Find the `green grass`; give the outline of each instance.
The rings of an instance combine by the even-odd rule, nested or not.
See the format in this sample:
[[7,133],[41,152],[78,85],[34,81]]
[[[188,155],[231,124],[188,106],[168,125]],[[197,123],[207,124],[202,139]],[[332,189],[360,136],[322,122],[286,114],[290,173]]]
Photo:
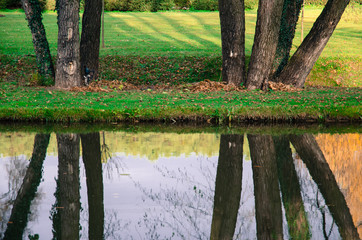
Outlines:
[[182,122],[186,121],[227,123],[232,122],[238,123],[254,121],[271,122],[287,122],[310,121],[314,122],[335,121],[361,121],[361,100],[362,92],[361,88],[309,89],[297,92],[266,92],[258,91],[195,93],[176,91],[154,93],[150,92],[127,92],[115,91],[110,93],[72,92],[56,91],[43,88],[32,88],[20,87],[15,84],[7,83],[0,83],[0,119],[14,121],[19,120],[60,122],[101,122],[136,121],[145,122],[149,121]]
[[[59,122],[146,122],[150,121],[178,123],[187,121],[223,123],[260,122],[321,122],[338,121],[361,122],[361,88],[343,88],[347,87],[361,87],[362,63],[361,35],[362,31],[360,6],[348,9],[323,53],[307,80],[306,86],[326,86],[339,88],[308,88],[299,92],[227,92],[193,93],[176,90],[165,92],[130,92],[116,91],[108,93],[76,92],[58,91],[48,88],[25,87],[37,80],[34,52],[30,33],[23,12],[11,10],[1,12],[5,17],[0,17],[0,120]],[[220,81],[221,55],[218,12],[180,12],[130,13],[108,12],[105,16],[105,36],[106,48],[100,50],[100,78],[108,80],[122,80],[130,83],[150,85],[167,83],[176,84],[200,81],[206,79]],[[48,12],[44,14],[44,21],[53,58],[56,54],[57,30],[56,13]],[[251,53],[256,16],[256,11],[247,11],[246,16],[246,50],[247,60]],[[305,35],[322,9],[307,7],[305,11]],[[300,42],[299,24],[293,47],[293,52]]]
[[[121,55],[126,56],[130,55],[145,56],[155,55],[160,56],[200,56],[221,55],[220,40],[220,29],[218,12],[163,12],[151,13],[129,12],[125,13],[117,12],[105,12],[105,42],[106,48],[100,50],[100,55]],[[360,57],[362,53],[361,43],[362,35],[362,24],[361,26],[362,7],[356,5],[348,8],[321,57]],[[24,13],[20,10],[0,12],[6,17],[0,18],[0,54],[30,55],[34,54],[31,35],[26,22]],[[51,51],[55,56],[57,45],[57,31],[56,12],[45,12],[43,18]],[[256,10],[246,12],[246,55],[250,55],[253,41],[256,17]],[[314,7],[306,7],[305,11],[304,36],[305,36],[322,9]],[[300,25],[298,25],[293,52],[300,43]]]

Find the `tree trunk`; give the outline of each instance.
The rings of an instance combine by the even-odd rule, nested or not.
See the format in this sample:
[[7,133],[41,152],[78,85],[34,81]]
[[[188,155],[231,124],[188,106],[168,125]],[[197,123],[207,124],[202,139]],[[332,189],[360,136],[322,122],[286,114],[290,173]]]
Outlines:
[[273,63],[278,42],[280,23],[283,7],[283,0],[260,0],[259,3],[256,27],[252,51],[246,84],[246,88],[250,90],[257,89],[266,89],[267,85],[268,79],[272,71]]
[[69,88],[82,85],[81,84],[80,54],[79,31],[79,0],[58,0],[58,52],[56,73],[55,86],[61,88]]
[[280,74],[278,80],[280,82],[293,85],[299,88],[302,88],[308,75],[312,69],[315,63],[322,52],[333,32],[350,0],[329,0],[307,36],[297,50]]
[[272,136],[263,135],[254,135],[248,134],[248,138],[252,163],[254,186],[254,188],[257,229],[257,239],[283,239],[282,216],[282,212],[277,168],[275,151]]
[[23,233],[28,221],[28,215],[30,211],[31,204],[35,196],[42,177],[42,173],[43,163],[45,159],[48,145],[49,144],[50,134],[36,134],[34,142],[34,146],[32,156],[20,189],[13,205],[10,218],[8,222],[7,228],[4,236],[4,240],[9,239],[22,239]]
[[102,0],[86,0],[85,3],[83,16],[82,23],[82,29],[80,47],[80,52],[81,72],[83,77],[85,75],[84,66],[94,71],[93,80],[98,78],[99,57],[100,39],[101,20],[102,10]]
[[303,0],[285,0],[284,2],[280,28],[279,34],[279,38],[276,53],[274,60],[274,65],[273,69],[275,72],[273,77],[276,78],[288,62],[293,40],[295,36],[295,32],[297,23]]
[[237,215],[239,207],[241,194],[242,182],[243,148],[243,135],[221,135],[219,157],[215,187],[214,206],[211,230],[211,235],[210,239],[233,239],[237,219]]
[[57,201],[56,207],[57,209],[57,226],[54,227],[56,236],[56,239],[79,239],[79,230],[80,208],[80,193],[79,164],[79,154],[80,150],[79,137],[77,134],[57,134],[58,150],[58,174],[57,195],[56,193]]
[[240,84],[245,82],[245,21],[244,0],[219,0],[219,12],[221,28],[222,52],[222,79],[229,84],[233,84],[236,86],[240,86]]
[[42,14],[40,5],[38,0],[22,0],[22,6],[24,10],[29,27],[31,31],[34,49],[35,50],[36,60],[38,72],[42,77],[49,77],[54,79],[55,75],[54,68],[51,56],[44,26],[42,22]]
[[340,190],[333,174],[329,167],[329,166],[313,135],[309,134],[304,134],[302,135],[294,135],[290,136],[290,139],[297,152],[307,167],[311,176],[318,186],[318,187],[324,198],[325,202],[329,209],[338,227],[342,239],[360,239],[356,228],[353,223],[352,217],[344,197]]
[[282,198],[285,210],[288,226],[290,237],[291,239],[296,240],[298,239],[305,240],[310,238],[309,233],[309,228],[304,207],[303,200],[301,195],[301,191],[298,178],[293,161],[292,152],[290,148],[289,139],[283,136],[277,136],[273,138],[276,153],[279,182],[282,194]]
[[83,160],[85,168],[87,188],[88,201],[89,211],[89,229],[88,239],[104,239],[103,233],[104,231],[104,214],[103,191],[102,164],[101,163],[100,135],[99,132],[95,133],[81,134],[81,139],[83,155]]

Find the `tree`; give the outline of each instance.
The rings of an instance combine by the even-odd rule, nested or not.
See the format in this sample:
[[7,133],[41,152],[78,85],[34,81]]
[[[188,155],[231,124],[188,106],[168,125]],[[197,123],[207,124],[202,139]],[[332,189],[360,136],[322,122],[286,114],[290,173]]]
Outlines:
[[219,0],[219,13],[221,25],[222,51],[222,76],[223,80],[229,84],[233,84],[238,86],[245,81],[245,23],[244,0]]
[[[285,84],[291,84],[299,88],[303,87],[306,79],[332,34],[350,0],[328,0],[327,4],[313,26],[310,32],[304,40],[296,52],[288,62],[292,41],[294,37],[296,24],[298,19],[298,15],[302,4],[301,0],[274,0],[268,1],[264,0],[260,0],[258,10],[257,21],[254,40],[247,78],[245,84],[246,88],[250,90],[255,89],[267,89],[268,82],[273,76],[273,72],[277,69],[275,73],[276,80]],[[231,66],[228,59],[224,57],[224,53],[231,53],[234,47],[233,43],[237,41],[229,38],[226,35],[232,33],[233,29],[228,26],[229,22],[226,17],[220,14],[220,20],[222,32],[223,60],[223,66]],[[233,60],[233,68],[238,69],[244,69],[245,62]],[[233,0],[220,0],[220,6],[227,3],[232,7]],[[232,83],[227,75],[223,73],[223,79],[229,83]],[[234,37],[244,38],[243,34]],[[242,38],[239,42],[245,42]],[[236,11],[239,15],[240,20],[241,14]]]
[[79,7],[80,3],[79,0],[57,0],[58,14],[58,50],[57,65],[55,82],[55,86],[61,88],[70,88],[76,86],[80,86],[81,84],[80,54],[79,31]]
[[82,22],[82,28],[80,48],[81,75],[85,76],[85,67],[94,71],[93,77],[94,79],[98,78],[99,58],[100,36],[101,21],[102,9],[102,0],[85,0],[84,12]]
[[34,49],[35,50],[36,60],[38,72],[42,77],[54,79],[55,75],[54,68],[51,56],[44,26],[42,22],[42,13],[39,1],[37,0],[22,0],[22,6],[24,10],[29,27],[31,31]]
[[302,88],[308,75],[312,69],[314,65],[333,33],[342,15],[350,0],[329,0],[322,12],[314,24],[311,30],[283,70],[277,80],[286,84],[291,84],[299,88]]
[[273,77],[277,77],[283,68],[284,68],[288,61],[290,56],[290,52],[295,34],[295,32],[301,7],[303,3],[303,0],[285,0],[284,2],[283,9],[280,26],[279,36],[278,43],[273,65],[274,65],[273,70],[274,71]]
[[257,20],[253,46],[249,66],[247,80],[245,85],[247,89],[266,89],[268,80],[271,73],[279,36],[280,23],[283,7],[283,0],[260,0],[258,8]]

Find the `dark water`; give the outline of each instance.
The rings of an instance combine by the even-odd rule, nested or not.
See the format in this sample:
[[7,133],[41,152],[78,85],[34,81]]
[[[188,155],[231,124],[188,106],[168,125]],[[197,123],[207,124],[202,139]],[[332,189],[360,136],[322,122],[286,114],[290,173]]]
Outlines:
[[212,133],[175,133],[107,131],[78,134],[62,133],[0,132],[0,239],[64,239],[283,239],[359,239],[362,233],[362,162],[362,135],[357,133],[332,134],[320,133],[276,134],[247,133],[243,134]]

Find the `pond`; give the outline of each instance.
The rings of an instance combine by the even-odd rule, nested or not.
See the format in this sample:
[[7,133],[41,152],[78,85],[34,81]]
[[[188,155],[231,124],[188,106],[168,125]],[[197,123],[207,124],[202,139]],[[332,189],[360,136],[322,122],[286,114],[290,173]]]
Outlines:
[[167,128],[152,128],[88,129],[73,131],[63,127],[45,130],[40,127],[30,130],[0,128],[0,136],[0,239],[248,239],[267,239],[272,236],[278,239],[359,239],[362,234],[362,163],[362,136],[358,130],[344,130],[339,133],[306,128],[242,128],[238,129],[192,128],[185,129],[171,126]]

